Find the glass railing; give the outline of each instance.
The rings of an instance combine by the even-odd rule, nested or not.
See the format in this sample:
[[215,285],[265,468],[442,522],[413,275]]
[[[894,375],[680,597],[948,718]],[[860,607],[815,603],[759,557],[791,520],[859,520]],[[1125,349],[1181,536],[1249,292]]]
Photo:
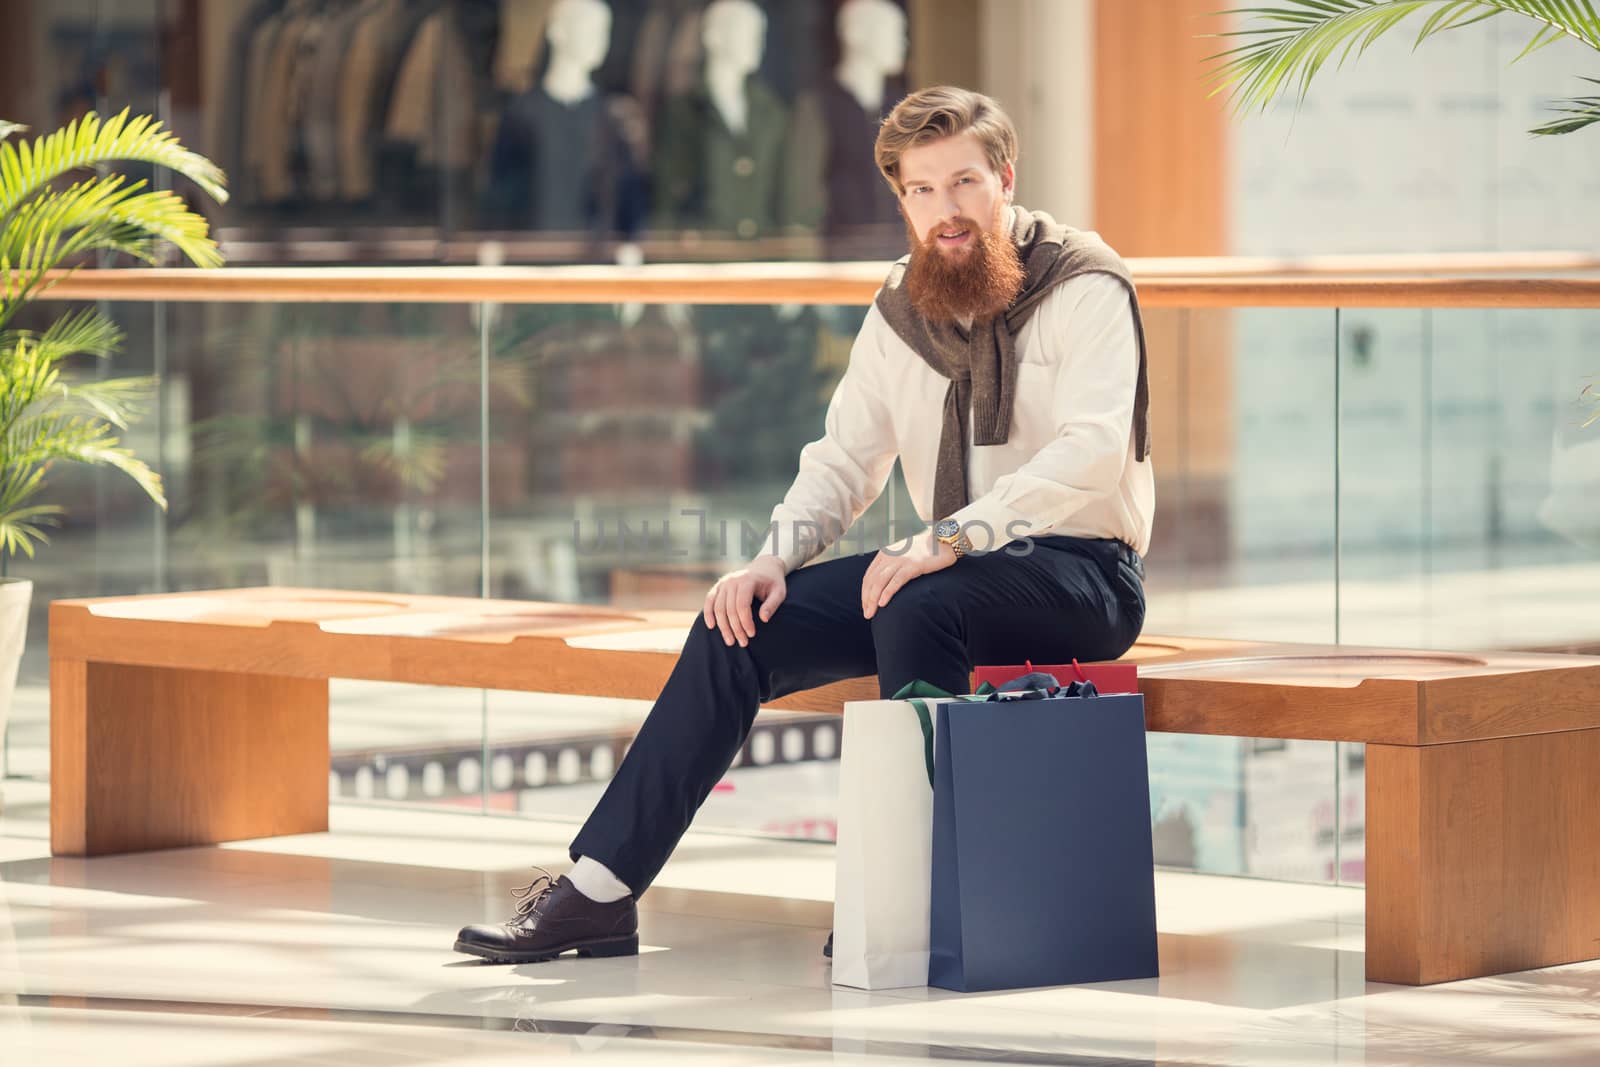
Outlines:
[[[6,754],[11,775],[48,774],[47,603],[56,598],[249,585],[302,586],[695,609],[714,576],[750,554],[821,418],[883,267],[772,265],[758,267],[535,270],[104,272],[73,277],[36,314],[57,315],[78,298],[97,298],[129,335],[108,375],[158,374],[158,404],[127,438],[165,477],[171,508],[161,513],[118,475],[63,469],[52,473],[51,497],[69,512],[49,547],[11,572],[35,580],[32,627]],[[1595,650],[1600,639],[1600,424],[1585,429],[1584,384],[1600,367],[1600,280],[1430,278],[1289,277],[1175,261],[1140,271],[1149,334],[1158,521],[1148,562],[1149,633],[1406,647]],[[639,702],[335,681],[332,723],[334,798],[579,819],[589,809],[647,706]],[[1152,796],[1160,863],[1214,872],[1351,883],[1362,880],[1362,749],[1359,745],[1151,734]],[[701,827],[831,839],[838,725],[829,717],[765,710],[739,764],[701,814]],[[899,475],[840,552],[872,548],[916,527]]]

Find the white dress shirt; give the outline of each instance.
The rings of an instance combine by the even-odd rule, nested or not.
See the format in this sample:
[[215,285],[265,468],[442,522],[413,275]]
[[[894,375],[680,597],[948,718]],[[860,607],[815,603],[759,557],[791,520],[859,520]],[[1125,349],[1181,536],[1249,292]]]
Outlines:
[[[1150,461],[1136,462],[1132,428],[1139,353],[1127,290],[1117,278],[1097,273],[1077,276],[1055,287],[1015,337],[1019,363],[1009,441],[1000,445],[967,447],[967,480],[972,502],[955,514],[977,551],[1001,547],[1011,541],[1048,534],[1121,540],[1143,554],[1148,548],[1154,505],[1154,483]],[[880,495],[898,456],[917,515],[927,525],[947,517],[931,515],[947,380],[927,365],[890,327],[875,306],[868,313],[826,414],[824,436],[801,450],[799,475],[772,514],[773,528],[760,554],[778,556],[789,572],[825,551]]]

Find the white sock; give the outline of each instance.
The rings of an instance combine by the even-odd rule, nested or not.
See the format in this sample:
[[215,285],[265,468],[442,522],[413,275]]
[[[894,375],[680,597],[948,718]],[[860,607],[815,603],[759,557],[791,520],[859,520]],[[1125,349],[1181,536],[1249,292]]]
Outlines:
[[567,874],[569,881],[586,897],[598,903],[610,903],[632,895],[631,889],[617,878],[613,872],[598,861],[583,855]]

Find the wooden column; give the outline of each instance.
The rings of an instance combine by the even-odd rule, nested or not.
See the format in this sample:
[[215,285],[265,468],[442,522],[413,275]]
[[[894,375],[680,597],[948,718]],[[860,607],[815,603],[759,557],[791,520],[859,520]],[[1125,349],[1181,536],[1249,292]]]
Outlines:
[[1227,117],[1223,98],[1208,98],[1204,58],[1221,50],[1223,42],[1201,36],[1220,29],[1215,0],[1098,0],[1095,10],[1094,226],[1123,256],[1224,255],[1228,244],[1227,189],[1228,158]]
[[51,829],[53,855],[85,856],[207,844],[328,829],[328,682],[323,680],[61,660],[51,661],[52,778]]
[[[1214,0],[1097,0],[1094,13],[1093,227],[1123,256],[1210,256],[1230,253],[1230,121],[1223,98],[1209,98],[1204,58],[1224,49],[1225,43],[1205,36],[1225,28]],[[1151,313],[1147,321],[1151,368],[1151,427],[1159,498],[1152,561],[1167,574],[1189,565],[1214,566],[1233,555],[1229,497],[1234,463],[1233,350],[1235,334],[1231,310]]]
[[1600,817],[1600,728],[1419,747],[1367,746],[1367,856],[1366,974],[1369,981],[1417,985],[1451,981],[1588,960],[1600,955],[1600,852],[1594,841],[1596,820]]

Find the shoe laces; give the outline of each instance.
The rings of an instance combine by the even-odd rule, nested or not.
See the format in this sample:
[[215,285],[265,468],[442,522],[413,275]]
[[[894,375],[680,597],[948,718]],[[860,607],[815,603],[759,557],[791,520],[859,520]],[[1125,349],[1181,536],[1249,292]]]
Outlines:
[[525,918],[536,915],[536,909],[549,895],[554,890],[555,878],[551,873],[540,867],[531,868],[539,874],[527,885],[514,888],[512,893],[517,902],[516,907],[518,918]]

